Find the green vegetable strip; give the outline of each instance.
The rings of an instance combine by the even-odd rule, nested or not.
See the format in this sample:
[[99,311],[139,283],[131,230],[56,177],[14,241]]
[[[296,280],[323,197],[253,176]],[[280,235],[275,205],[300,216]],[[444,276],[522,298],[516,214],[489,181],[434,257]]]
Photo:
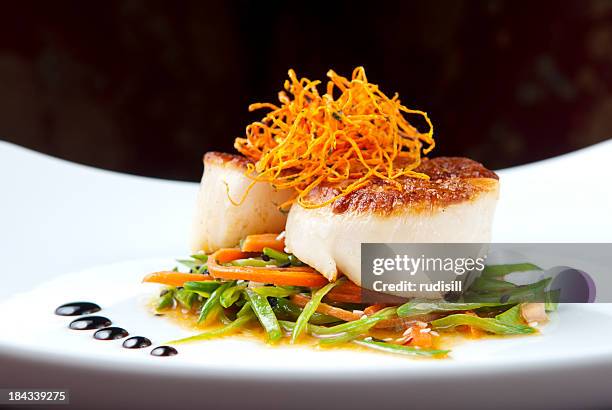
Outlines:
[[[309,333],[315,336],[322,337],[337,336],[341,336],[347,333],[353,333],[364,334],[372,327],[381,320],[389,318],[395,314],[395,308],[392,307],[386,308],[368,317],[330,327],[321,326],[310,324],[306,327]],[[280,321],[280,323],[286,331],[294,331],[296,323],[287,321]]]
[[270,266],[276,266],[280,265],[278,261],[274,260],[265,261],[261,259],[253,258],[247,258],[245,259],[240,259],[234,260],[229,263],[230,265],[239,266],[263,267]]
[[193,259],[183,259],[176,261],[187,267],[192,271],[198,273],[205,273],[207,270],[207,265],[206,263],[208,259],[208,255],[202,254],[195,254],[190,256]]
[[187,309],[191,309],[194,303],[197,298],[197,294],[193,292],[183,289],[177,289],[174,294],[174,298],[180,303],[180,305]]
[[455,303],[447,302],[434,302],[412,301],[398,307],[397,312],[398,316],[403,317],[415,316],[427,314],[434,312],[442,312],[466,310],[471,310],[486,307],[492,307],[503,306],[505,303],[473,303],[459,302]]
[[415,347],[399,345],[368,340],[354,340],[353,343],[358,345],[377,350],[392,353],[412,356],[427,357],[441,357],[446,355],[451,351],[449,350],[419,349]]
[[545,290],[552,280],[552,278],[544,278],[546,279],[527,285],[517,286],[516,288],[504,291],[465,295],[466,299],[474,298],[475,300],[495,303],[513,304],[525,302],[543,302],[545,297]]
[[196,341],[208,340],[234,332],[245,326],[249,322],[255,318],[254,312],[249,311],[232,322],[220,328],[202,333],[197,335],[169,342],[166,344],[177,344]]
[[[276,304],[273,308],[277,318],[287,318],[295,321],[299,317],[303,309],[284,298],[276,298]],[[341,322],[341,320],[335,317],[316,312],[311,317],[309,323],[317,325],[335,323]]]
[[322,346],[328,346],[340,344],[347,343],[363,335],[363,332],[357,331],[351,332],[344,333],[340,335],[321,339],[318,344]]
[[[295,322],[288,321],[284,320],[279,320],[279,323],[282,329],[286,332],[292,332],[295,326]],[[313,325],[309,325],[308,328],[311,329],[309,328]]]
[[512,289],[518,286],[510,282],[484,276],[479,276],[469,288],[469,290],[478,292],[485,291],[502,291]]
[[237,285],[229,288],[224,291],[220,296],[220,303],[224,308],[228,308],[232,305],[240,298],[242,290],[246,289],[246,284],[240,284],[242,285]]
[[[340,322],[345,322],[340,319],[333,316],[326,315],[318,312],[314,312],[309,321],[309,323],[316,325],[332,324],[336,324]],[[299,317],[299,313],[296,317],[296,318]],[[300,308],[300,312],[301,314],[301,310]]]
[[[285,332],[293,332],[294,329],[296,324],[295,322],[283,320],[279,320],[279,323]],[[319,328],[323,328],[323,326],[319,326],[310,324],[308,324],[307,328],[310,333]]]
[[495,319],[501,322],[511,325],[525,325],[521,315],[521,310],[520,305],[517,305],[496,316]]
[[282,265],[289,263],[291,263],[290,259],[290,255],[286,253],[278,251],[274,249],[266,247],[264,247],[263,250],[263,254],[277,261]]
[[247,301],[237,313],[236,315],[237,317],[241,317],[249,313],[250,312],[252,312],[251,303],[250,301]]
[[181,259],[177,260],[176,261],[192,270],[197,270],[202,264],[203,263],[198,260],[194,260]]
[[316,336],[323,337],[333,335],[340,335],[350,333],[365,334],[383,318],[378,317],[369,317],[345,323],[337,326],[317,328],[312,329],[312,334]]
[[276,286],[264,286],[255,288],[254,289],[255,292],[262,296],[269,297],[278,297],[276,298],[287,297],[299,293],[299,289],[289,289]]
[[560,296],[560,289],[554,289],[556,290],[552,290],[545,293],[545,311],[548,312],[553,312],[557,310],[558,308]]
[[390,307],[382,310],[370,316],[359,319],[334,326],[328,327],[317,327],[313,329],[312,333],[318,336],[333,335],[349,332],[360,332],[364,333],[366,332],[380,321],[392,317],[396,312],[396,308]]
[[216,289],[212,293],[205,303],[202,308],[198,319],[198,323],[203,321],[217,308],[221,308],[220,301],[220,297],[223,292],[227,289],[235,284],[235,280],[230,282],[226,282]]
[[296,255],[291,254],[289,256],[289,260],[292,266],[303,266],[306,265],[295,256]]
[[339,281],[335,281],[337,282],[332,282],[312,293],[311,300],[307,303],[302,312],[296,321],[296,325],[292,332],[291,343],[295,343],[301,335],[307,326],[310,319],[313,314],[317,309],[322,299]]
[[282,298],[276,298],[276,304],[273,308],[277,317],[282,318],[290,319],[295,321],[302,311],[302,309],[296,305],[292,303],[286,299]]
[[209,297],[211,293],[219,287],[222,283],[215,281],[191,281],[189,282],[185,282],[183,286],[184,289],[192,292],[195,292],[207,298]]
[[199,261],[203,263],[206,263],[208,260],[208,255],[204,254],[192,254],[194,255],[190,255],[190,257]]
[[175,290],[173,289],[169,289],[159,298],[157,306],[157,310],[164,310],[170,308],[174,305],[174,294]]
[[502,277],[506,275],[514,272],[533,271],[538,271],[543,270],[536,265],[529,263],[519,263],[515,264],[492,265],[486,266],[482,273],[483,276],[492,277]]
[[264,328],[267,334],[269,342],[274,342],[279,340],[283,335],[277,319],[270,305],[265,297],[258,294],[251,289],[245,289],[245,294],[261,324]]
[[[309,333],[315,336],[320,336],[324,335],[319,331],[323,331],[328,328],[324,326],[315,325],[308,323],[306,328]],[[279,320],[279,323],[285,332],[293,332],[293,331],[297,323],[291,321]],[[339,336],[339,334],[335,333],[334,336]],[[343,334],[345,333],[340,333]]]
[[464,314],[455,314],[431,322],[432,327],[435,329],[447,330],[462,325],[469,325],[491,333],[505,335],[528,334],[534,333],[536,330],[528,326],[507,324],[498,320],[490,318],[482,318]]

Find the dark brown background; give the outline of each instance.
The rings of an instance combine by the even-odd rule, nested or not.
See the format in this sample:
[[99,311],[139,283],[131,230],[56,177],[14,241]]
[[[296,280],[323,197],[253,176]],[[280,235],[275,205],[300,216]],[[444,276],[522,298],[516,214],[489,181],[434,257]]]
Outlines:
[[369,78],[390,94],[398,90],[405,104],[428,111],[436,126],[438,146],[434,155],[467,155],[498,169],[567,152],[609,138],[612,133],[612,2],[599,0],[571,1],[420,1],[390,2],[380,0],[362,4],[353,1],[301,2],[104,1],[4,2],[0,16],[0,138],[67,159],[119,171],[195,181],[200,175],[202,153],[208,150],[231,150],[232,142],[256,116],[247,112],[248,103],[274,99],[291,66],[301,75],[323,79],[328,67],[347,75],[355,65],[365,65]]

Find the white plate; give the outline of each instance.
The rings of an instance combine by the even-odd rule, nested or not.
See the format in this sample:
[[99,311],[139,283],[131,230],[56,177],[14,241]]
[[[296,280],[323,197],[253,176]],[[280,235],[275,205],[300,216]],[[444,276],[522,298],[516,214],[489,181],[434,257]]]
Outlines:
[[[468,407],[577,407],[612,405],[609,381],[612,375],[612,306],[606,305],[565,305],[540,336],[464,343],[454,348],[451,360],[425,361],[357,351],[326,351],[289,347],[272,348],[250,340],[232,338],[181,346],[178,357],[152,358],[146,349],[131,352],[120,347],[121,343],[96,341],[90,333],[67,329],[70,318],[53,315],[54,307],[72,300],[92,300],[104,307],[101,313],[134,335],[148,336],[156,344],[191,333],[147,312],[145,303],[156,291],[156,286],[139,284],[143,273],[172,265],[172,258],[184,255],[196,185],[128,176],[72,164],[0,142],[0,188],[2,193],[0,243],[3,263],[0,296],[0,387],[70,387],[72,403],[104,406],[119,402],[157,406],[205,404],[214,408],[238,406],[311,408],[332,406],[357,408],[418,405]],[[502,193],[494,230],[495,242],[594,241],[609,242],[612,235],[612,185],[608,182],[612,176],[606,161],[612,157],[612,141],[561,157],[501,172]]]

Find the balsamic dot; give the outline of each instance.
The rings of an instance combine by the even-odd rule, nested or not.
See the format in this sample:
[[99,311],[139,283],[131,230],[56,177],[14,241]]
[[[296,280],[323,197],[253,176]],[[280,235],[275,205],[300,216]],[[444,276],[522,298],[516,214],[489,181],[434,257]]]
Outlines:
[[160,357],[163,356],[173,356],[178,354],[178,352],[175,348],[168,346],[160,346],[155,348],[151,351],[151,355]]
[[55,311],[55,315],[66,316],[76,316],[95,313],[101,310],[100,306],[94,303],[88,302],[72,302],[59,306]]
[[70,323],[69,328],[75,330],[85,330],[98,329],[110,326],[112,324],[111,320],[105,317],[99,316],[89,316],[81,318],[75,320]]
[[130,349],[134,349],[145,348],[151,346],[152,343],[148,338],[140,336],[135,336],[129,338],[124,341],[122,346],[125,348]]
[[93,338],[100,340],[115,340],[125,338],[130,334],[124,329],[119,327],[106,327],[95,332]]

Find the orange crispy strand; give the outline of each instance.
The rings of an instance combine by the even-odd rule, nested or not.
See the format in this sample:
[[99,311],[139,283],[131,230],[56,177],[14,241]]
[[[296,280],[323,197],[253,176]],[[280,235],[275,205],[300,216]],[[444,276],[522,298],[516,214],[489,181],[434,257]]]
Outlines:
[[[421,164],[421,154],[428,154],[434,147],[433,126],[427,114],[422,111],[409,109],[402,105],[397,94],[390,99],[374,84],[369,83],[363,67],[356,67],[350,80],[330,70],[327,74],[329,78],[325,94],[320,95],[317,87],[321,81],[312,81],[306,78],[298,79],[294,71],[289,69],[289,79],[284,82],[284,90],[279,93],[279,104],[261,103],[251,104],[250,110],[266,109],[271,110],[260,120],[246,127],[246,138],[236,138],[235,147],[239,152],[253,161],[248,167],[246,174],[255,182],[269,182],[279,189],[294,189],[297,195],[288,202],[296,202],[307,209],[324,206],[347,194],[368,184],[375,178],[384,180],[401,190],[398,178],[404,176],[427,179],[427,175],[414,171]],[[341,187],[338,195],[322,203],[312,203],[307,200],[308,193],[322,184],[334,184]],[[405,114],[422,116],[430,128],[426,133],[421,133],[406,120]],[[240,202],[246,197],[247,191]]]

